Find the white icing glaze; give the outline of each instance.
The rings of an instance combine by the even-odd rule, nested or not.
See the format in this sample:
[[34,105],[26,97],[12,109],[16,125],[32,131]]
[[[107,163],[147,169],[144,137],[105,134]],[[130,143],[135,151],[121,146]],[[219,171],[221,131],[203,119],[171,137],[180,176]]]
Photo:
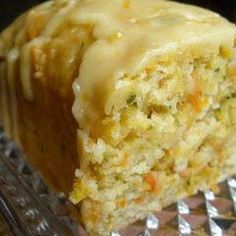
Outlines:
[[[84,52],[80,69],[80,76],[76,78],[73,86],[75,97],[75,102],[73,108],[74,115],[82,128],[88,132],[92,127],[93,121],[99,120],[100,116],[106,114],[110,114],[111,110],[105,108],[107,100],[115,88],[116,81],[127,73],[131,75],[136,74],[143,70],[148,63],[153,59],[172,52],[176,52],[180,53],[185,50],[194,51],[203,54],[214,52],[222,45],[233,46],[236,33],[235,26],[216,14],[203,9],[178,3],[161,0],[55,0],[43,6],[42,8],[55,13],[49,20],[45,28],[38,38],[26,43],[20,50],[20,76],[25,98],[29,100],[33,100],[33,92],[31,82],[32,78],[31,57],[31,51],[33,47],[41,46],[47,41],[53,40],[57,37],[54,33],[59,29],[61,25],[70,25],[72,31],[85,26],[93,30],[91,32],[93,41]],[[36,13],[42,6],[42,5],[33,9]],[[97,94],[103,95],[103,98],[96,98]],[[78,39],[78,48],[82,45]]]
[[32,101],[34,97],[31,80],[32,80],[32,49],[35,47],[39,47],[43,45],[48,39],[47,38],[39,37],[40,38],[36,38],[31,41],[23,46],[20,51],[20,77],[23,90],[25,98],[30,101]]
[[8,54],[7,59],[7,76],[8,80],[9,96],[9,102],[12,121],[11,124],[12,130],[12,134],[15,139],[19,144],[20,142],[18,130],[18,111],[17,107],[16,90],[15,79],[16,81],[16,72],[17,72],[16,68],[19,57],[19,51],[17,48],[13,48]]
[[56,2],[60,7],[62,4],[62,8],[58,10],[58,12],[52,17],[48,23],[46,28],[45,29],[43,33],[44,36],[52,36],[55,31],[59,25],[63,23],[64,21],[64,17],[67,15],[74,5],[76,1],[74,0],[69,1],[61,0],[60,1],[56,1]]
[[25,44],[20,50],[20,76],[23,90],[25,98],[30,101],[32,101],[34,97],[31,80],[32,78],[32,67],[31,69],[32,60],[31,55],[32,57],[32,48],[35,47],[40,47],[45,43],[50,40],[50,38],[59,26],[64,22],[65,16],[69,13],[76,1],[77,0],[73,0],[67,1],[53,1],[46,4],[43,4],[43,6],[39,5],[39,7],[36,7],[33,11],[37,12],[37,10],[44,10],[57,7],[58,9],[57,13],[53,16],[52,16],[44,30],[39,37],[35,38],[31,41]]
[[33,100],[33,93],[31,85],[31,53],[32,47],[37,45],[38,44],[38,40],[36,38],[36,41],[34,40],[30,42],[23,46],[22,50],[21,48],[20,65],[20,77],[23,90],[24,94],[26,99],[31,100]]
[[[171,2],[158,0],[132,0],[128,1],[118,0],[80,0],[56,0],[46,7],[58,8],[54,16],[50,19],[40,37],[24,45],[21,51],[21,79],[25,97],[31,101],[33,98],[33,93],[30,82],[31,73],[30,60],[31,48],[38,44],[42,44],[42,39],[52,37],[54,33],[59,26],[67,21],[73,24],[76,28],[85,25],[89,25],[93,26],[93,36],[95,40],[94,44],[88,49],[84,56],[80,76],[77,80],[84,94],[87,98],[92,93],[94,84],[101,83],[109,77],[118,77],[127,72],[135,73],[148,62],[150,58],[184,46],[185,45],[204,42],[204,40],[211,39],[212,44],[218,45],[223,41],[229,41],[234,32],[233,26],[216,14],[199,8]],[[87,110],[89,107],[81,102],[80,106]],[[75,113],[76,117],[81,121],[79,117],[84,115]],[[80,97],[75,89],[76,97]],[[221,36],[217,33],[221,31]]]
[[[218,50],[221,44],[233,45],[236,33],[235,26],[216,14],[206,10],[191,6],[167,1],[149,0],[130,0],[127,7],[123,3],[128,1],[116,0],[102,0],[98,1],[92,0],[84,0],[77,4],[70,14],[70,21],[77,25],[92,25],[95,41],[85,52],[80,70],[80,74],[74,83],[75,102],[73,108],[73,113],[81,127],[88,132],[92,129],[91,124],[95,124],[105,113],[109,114],[110,110],[105,111],[105,103],[110,94],[115,87],[115,84],[118,79],[128,73],[132,75],[140,72],[152,58],[161,56],[170,52],[180,52],[183,50],[196,50],[202,54]],[[96,94],[103,94],[103,97],[95,98]],[[100,116],[101,108],[104,110]],[[120,36],[114,39],[118,35]]]

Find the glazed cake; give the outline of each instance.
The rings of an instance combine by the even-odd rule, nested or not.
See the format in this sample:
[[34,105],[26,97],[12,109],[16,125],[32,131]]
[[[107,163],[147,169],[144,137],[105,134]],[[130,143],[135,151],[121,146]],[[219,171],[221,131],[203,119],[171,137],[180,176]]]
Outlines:
[[1,117],[5,130],[24,150],[30,163],[35,167],[56,190],[65,192],[76,207],[82,221],[91,236],[106,236],[113,230],[121,229],[134,221],[162,208],[181,198],[209,188],[215,188],[217,183],[236,173],[236,27],[218,15],[207,10],[170,1],[158,0],[57,0],[44,3],[30,10],[20,17],[0,35],[0,73]]

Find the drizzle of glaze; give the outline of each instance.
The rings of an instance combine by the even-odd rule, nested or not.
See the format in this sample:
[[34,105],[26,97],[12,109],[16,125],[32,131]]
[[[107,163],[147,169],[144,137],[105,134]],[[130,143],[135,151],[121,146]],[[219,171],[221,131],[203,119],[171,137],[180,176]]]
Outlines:
[[12,134],[17,143],[20,144],[20,142],[18,130],[18,113],[17,104],[16,91],[16,87],[15,83],[17,75],[16,73],[18,72],[17,68],[17,64],[19,59],[19,50],[16,48],[14,48],[8,53],[7,58],[7,74],[9,93],[9,100],[11,116],[12,120],[11,119]]
[[[45,26],[42,22],[42,30],[31,40],[24,36],[27,30],[23,19],[23,28],[17,28],[16,33],[19,37],[9,48],[18,47],[19,51],[20,71],[20,78],[25,98],[30,101],[34,100],[33,83],[33,69],[32,48],[37,47],[42,47],[45,43],[50,42],[51,52],[58,49],[56,42],[65,40],[68,36],[67,32],[78,32],[78,40],[71,40],[71,45],[65,45],[65,50],[70,47],[75,48],[81,46],[81,37],[86,46],[81,56],[80,72],[78,77],[74,79],[73,87],[75,98],[73,113],[81,128],[89,132],[101,117],[111,114],[111,109],[107,109],[106,104],[115,87],[116,82],[123,76],[128,74],[132,76],[141,72],[152,59],[188,48],[189,52],[196,50],[203,54],[218,50],[221,44],[232,45],[236,34],[235,26],[215,13],[196,7],[164,0],[58,0],[54,0],[38,6],[32,10],[36,15],[45,10],[49,17],[46,21]],[[88,44],[86,39],[89,34],[91,39]],[[97,99],[97,97],[102,95],[102,99]]]
[[64,5],[61,9],[59,9],[57,13],[51,18],[46,27],[43,33],[44,36],[52,36],[53,34],[60,25],[61,24],[63,23],[64,19],[64,18],[70,11],[74,5],[76,1],[72,0],[73,1],[64,1],[64,0],[60,3]]
[[35,47],[39,47],[43,45],[48,39],[44,38],[38,37],[29,42],[22,47],[20,51],[20,77],[23,90],[25,98],[30,101],[33,101],[34,97],[32,86],[32,80],[31,82],[32,76],[32,49]]
[[38,37],[35,38],[23,45],[24,46],[20,48],[20,77],[23,90],[25,98],[30,101],[33,101],[34,97],[31,78],[32,80],[32,48],[37,47],[43,46],[46,42],[48,42],[53,35],[54,33],[57,29],[63,22],[66,15],[70,12],[74,5],[76,1],[74,0],[70,0],[72,1],[59,1],[51,2],[51,4],[45,4],[43,8],[39,6],[39,9],[41,9],[45,10],[45,8],[56,7],[58,8],[56,13],[49,19],[45,28]]

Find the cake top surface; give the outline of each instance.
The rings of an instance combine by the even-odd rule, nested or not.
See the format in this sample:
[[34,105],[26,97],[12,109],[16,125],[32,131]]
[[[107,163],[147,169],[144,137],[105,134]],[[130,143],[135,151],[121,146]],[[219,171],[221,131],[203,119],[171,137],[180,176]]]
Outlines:
[[[197,43],[198,50],[203,54],[213,50],[217,50],[221,44],[233,44],[235,36],[235,27],[217,14],[201,8],[168,1],[156,0],[112,0],[114,1],[105,0],[95,1],[91,0],[89,1],[80,1],[77,6],[71,12],[69,17],[71,22],[78,24],[93,25],[93,29],[92,33],[95,40],[86,52],[81,66],[80,75],[74,84],[74,91],[76,96],[77,102],[74,107],[74,113],[80,124],[86,123],[93,115],[95,120],[99,119],[98,115],[99,111],[103,117],[104,107],[102,97],[106,99],[111,91],[110,87],[115,88],[116,81],[120,78],[137,74],[149,63],[151,58],[167,54],[170,52],[184,50],[185,46],[192,45],[192,51]],[[102,101],[98,104],[98,99]],[[103,85],[108,84],[107,88]],[[106,110],[107,114],[111,111]]]
[[[180,51],[191,45],[193,53],[196,46],[203,54],[216,49],[223,44],[233,45],[236,33],[235,26],[215,13],[196,7],[164,0],[57,0],[44,3],[34,8],[21,17],[0,36],[0,54],[7,54],[11,51],[10,57],[14,58],[19,55],[20,61],[20,75],[24,92],[27,99],[33,99],[33,94],[31,82],[33,76],[39,79],[43,79],[47,70],[38,71],[43,65],[42,60],[54,61],[47,55],[60,50],[64,52],[56,57],[62,58],[57,64],[57,66],[65,67],[69,64],[78,63],[78,65],[69,70],[60,78],[61,74],[57,76],[52,76],[57,73],[58,67],[53,70],[47,79],[55,88],[59,85],[63,88],[68,73],[74,82],[74,91],[77,103],[74,107],[74,114],[78,121],[83,125],[82,117],[86,117],[84,112],[90,110],[90,113],[99,113],[109,92],[117,79],[129,74],[136,74],[140,71],[150,62],[151,58],[167,54],[174,51]],[[39,56],[33,61],[40,66],[34,66],[35,72],[32,77],[32,51],[35,47],[42,50],[46,57]],[[94,101],[95,94],[103,97],[99,103]],[[80,61],[76,62],[78,54],[80,54]],[[78,72],[71,75],[71,69]],[[51,63],[43,63],[47,66]],[[35,54],[39,54],[38,50]]]

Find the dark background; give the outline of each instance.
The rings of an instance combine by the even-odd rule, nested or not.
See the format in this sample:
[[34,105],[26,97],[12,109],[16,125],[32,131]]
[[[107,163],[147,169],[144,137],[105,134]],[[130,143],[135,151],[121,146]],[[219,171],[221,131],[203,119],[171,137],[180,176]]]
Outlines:
[[[7,26],[14,19],[23,11],[30,8],[32,6],[45,1],[43,0],[0,0],[0,30]],[[236,0],[175,0],[181,2],[190,3],[208,8],[218,12],[222,15],[226,17],[230,20],[235,22],[236,24]]]

